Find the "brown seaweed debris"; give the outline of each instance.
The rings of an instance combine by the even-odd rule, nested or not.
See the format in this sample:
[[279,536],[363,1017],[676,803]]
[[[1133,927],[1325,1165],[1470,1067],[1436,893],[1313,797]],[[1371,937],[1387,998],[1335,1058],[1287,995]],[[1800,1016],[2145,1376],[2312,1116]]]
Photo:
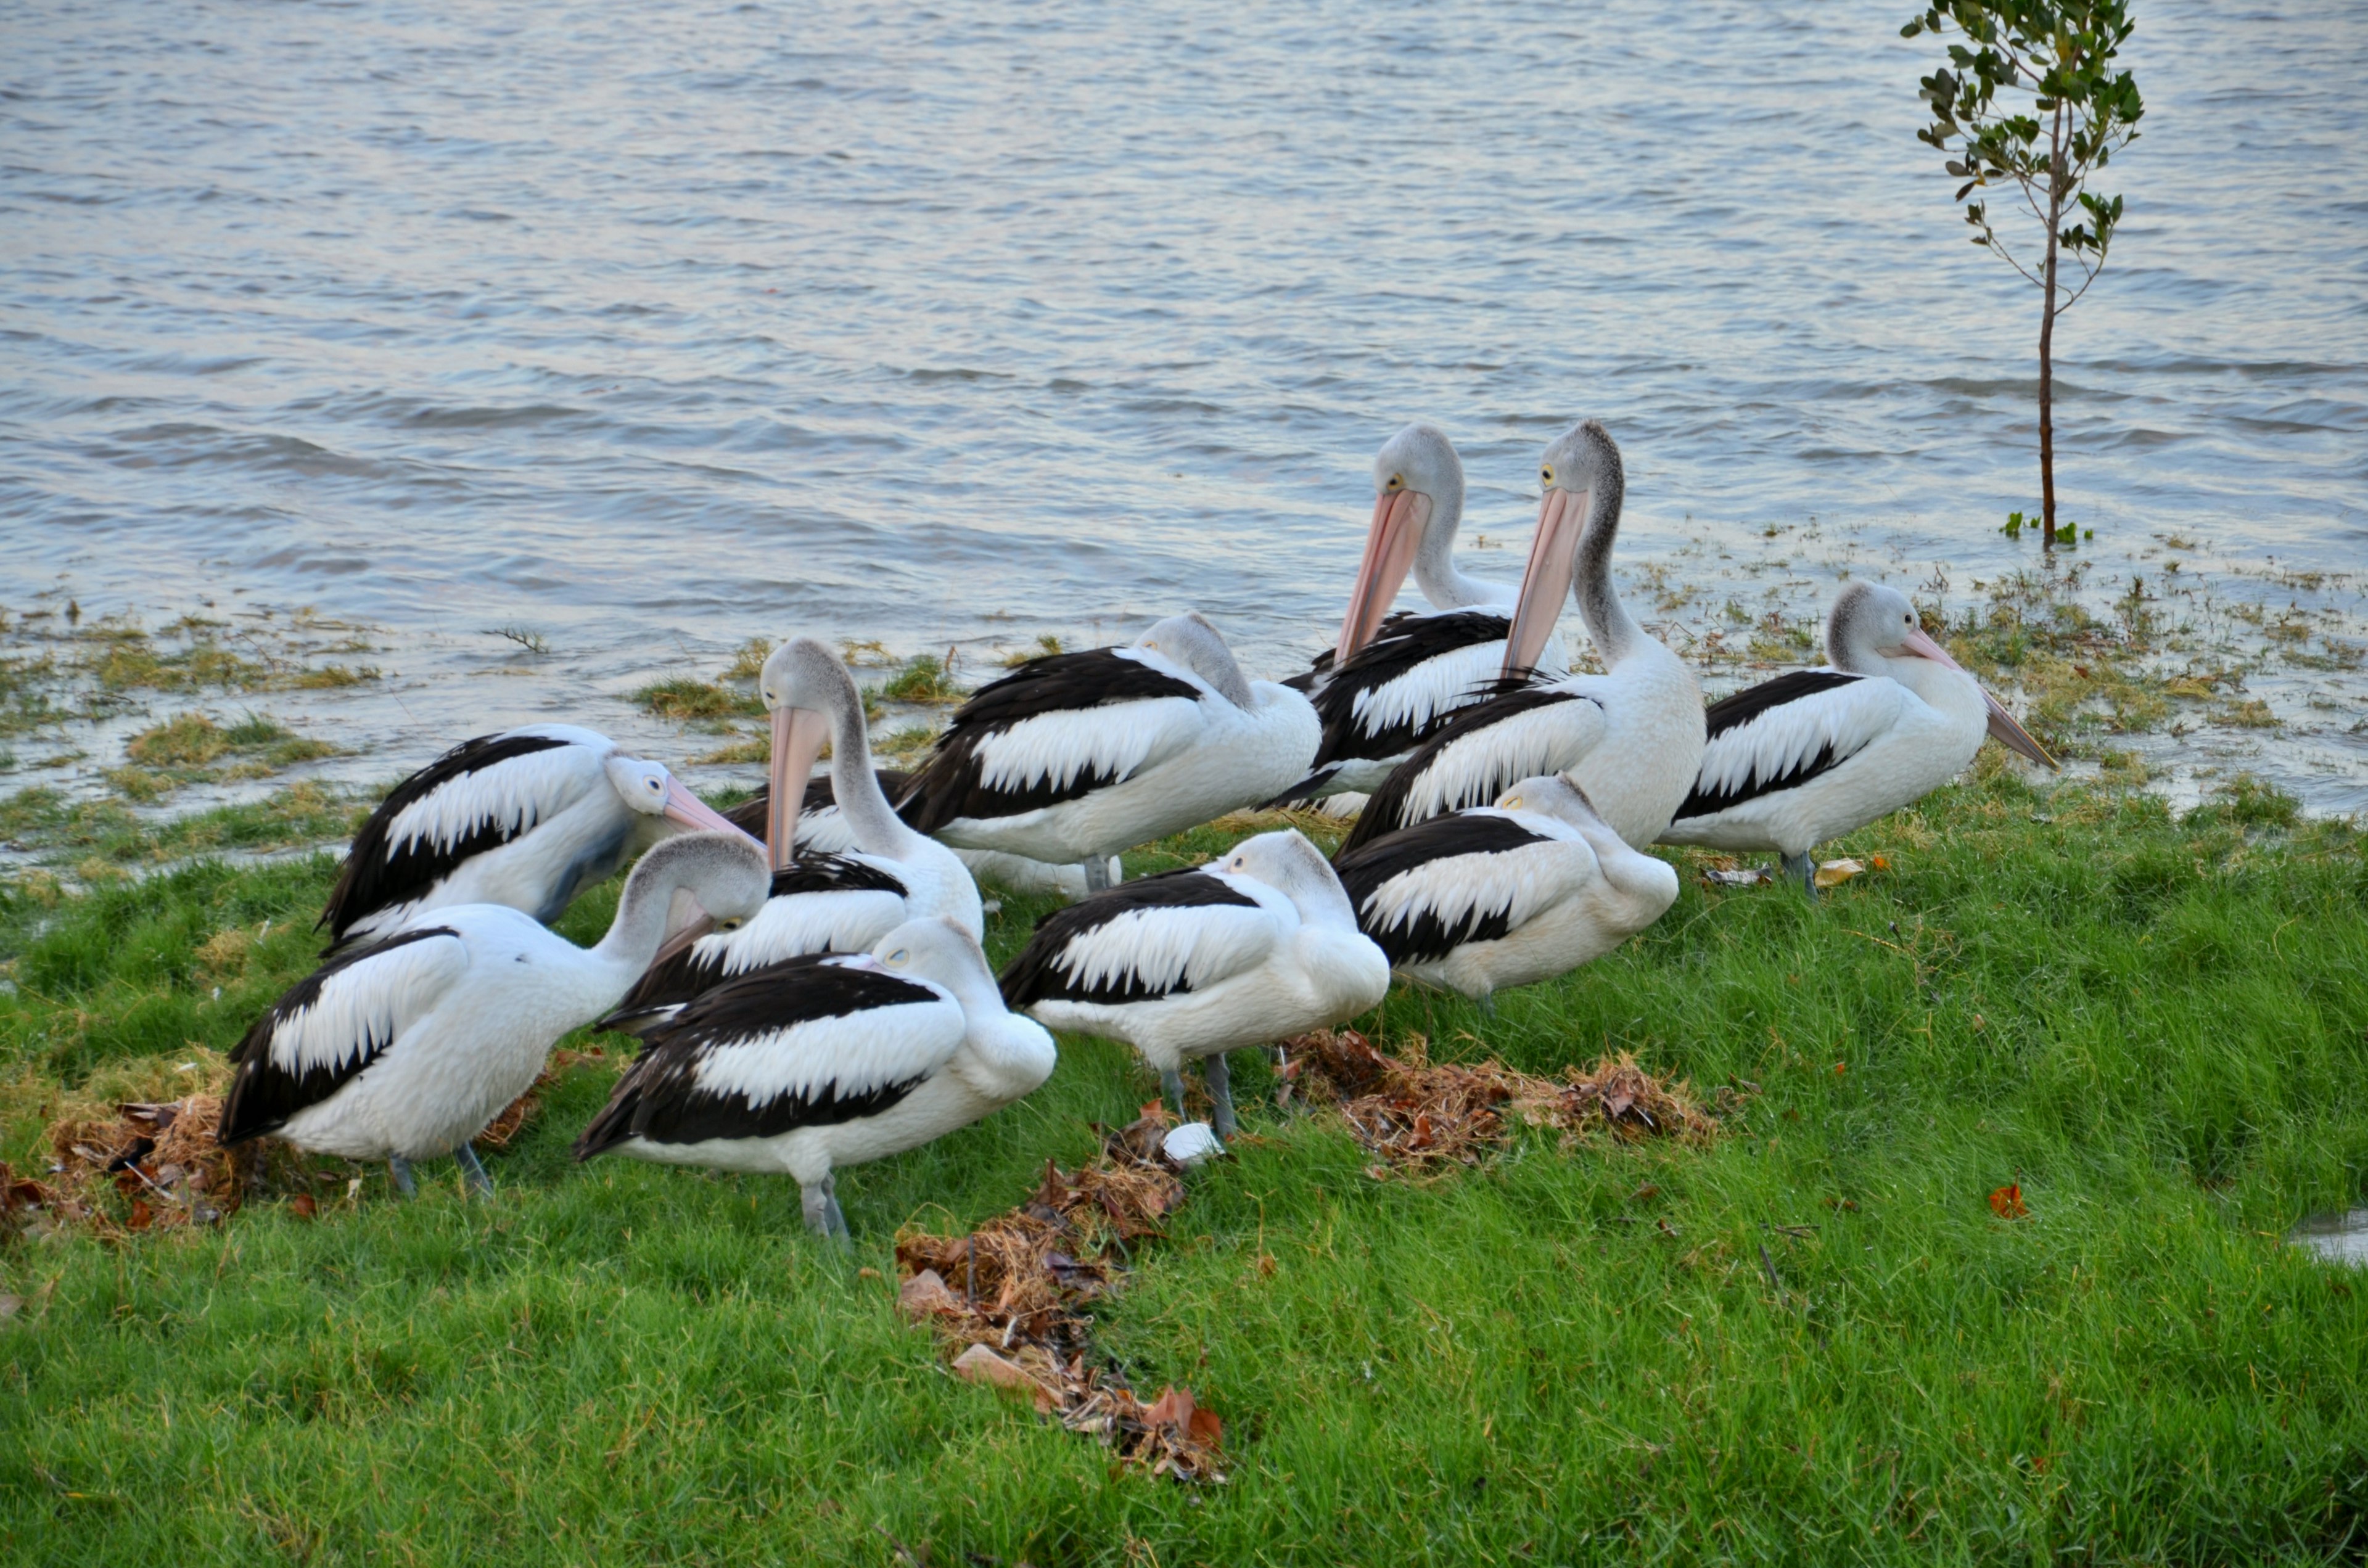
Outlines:
[[1642,1069],[1627,1052],[1600,1059],[1588,1070],[1570,1070],[1561,1082],[1524,1074],[1497,1063],[1432,1063],[1424,1037],[1414,1035],[1405,1056],[1384,1056],[1366,1036],[1350,1029],[1319,1030],[1286,1041],[1281,1099],[1335,1106],[1361,1144],[1388,1163],[1368,1167],[1368,1175],[1381,1179],[1393,1165],[1421,1171],[1477,1163],[1508,1137],[1512,1124],[1559,1129],[1565,1151],[1592,1131],[1606,1131],[1626,1142],[1669,1137],[1687,1144],[1705,1144],[1718,1133],[1719,1119],[1697,1102],[1687,1082],[1665,1083]]
[[[40,1187],[38,1205],[51,1219],[85,1224],[102,1233],[215,1223],[237,1208],[261,1174],[263,1152],[255,1146],[225,1149],[214,1141],[222,1105],[219,1096],[199,1094],[170,1103],[119,1103],[112,1117],[70,1117],[51,1128],[53,1183],[17,1183],[9,1192],[13,1209],[18,1188]],[[104,1200],[108,1188],[129,1202],[120,1205]]]
[[1039,1412],[1114,1448],[1124,1460],[1180,1480],[1222,1482],[1222,1422],[1184,1390],[1171,1386],[1148,1403],[1138,1399],[1120,1370],[1094,1345],[1086,1309],[1121,1287],[1136,1243],[1164,1237],[1166,1221],[1185,1199],[1184,1185],[1159,1148],[1171,1119],[1155,1103],[1124,1130],[1099,1129],[1103,1145],[1092,1162],[1068,1172],[1047,1160],[1043,1180],[1025,1203],[958,1237],[907,1231],[895,1241],[902,1312],[936,1327],[958,1375],[1027,1397]]

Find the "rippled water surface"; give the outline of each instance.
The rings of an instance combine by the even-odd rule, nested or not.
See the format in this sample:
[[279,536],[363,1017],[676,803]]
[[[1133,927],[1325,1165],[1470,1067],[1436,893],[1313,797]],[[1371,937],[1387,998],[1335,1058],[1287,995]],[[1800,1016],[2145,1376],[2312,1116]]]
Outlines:
[[[1518,574],[1539,447],[1577,415],[1604,418],[1629,461],[1628,562],[1661,567],[1668,619],[1707,616],[1727,597],[1810,614],[1845,564],[1961,606],[2037,551],[1995,529],[2037,492],[2030,421],[2036,293],[1974,247],[1915,126],[1931,46],[1897,39],[1902,5],[1135,6],[211,5],[83,6],[36,0],[0,11],[0,603],[72,596],[86,614],[304,606],[368,626],[385,681],[279,705],[362,748],[369,777],[492,723],[566,711],[627,734],[649,724],[616,697],[653,673],[712,670],[745,638],[803,630],[985,658],[1045,633],[1109,639],[1187,603],[1220,620],[1256,673],[1275,674],[1331,638],[1369,508],[1372,450],[1406,418],[1432,418],[1457,437],[1472,475],[1471,566]],[[2060,333],[2064,506],[2089,527],[2098,600],[2175,558],[2242,600],[2357,631],[2368,506],[2368,178],[2360,172],[2368,7],[2142,3],[2130,58],[2148,98],[2146,135],[2110,173],[2130,204],[2116,266]],[[2360,677],[2337,656],[2256,674],[2284,729],[2190,738],[2193,759],[2265,770],[2326,810],[2368,809]],[[503,625],[541,635],[542,657],[486,633]]]

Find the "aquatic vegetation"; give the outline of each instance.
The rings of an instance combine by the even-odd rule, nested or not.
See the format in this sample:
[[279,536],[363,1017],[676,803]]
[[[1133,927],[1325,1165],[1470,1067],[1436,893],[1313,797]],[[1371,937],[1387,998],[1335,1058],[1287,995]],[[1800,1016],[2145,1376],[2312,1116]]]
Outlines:
[[716,683],[688,676],[675,676],[643,685],[631,694],[631,701],[657,717],[688,722],[762,715],[765,710],[761,700],[752,693],[735,692]]
[[949,704],[960,701],[964,693],[953,681],[951,664],[932,654],[918,654],[906,661],[879,689],[879,696],[888,701],[913,704]]

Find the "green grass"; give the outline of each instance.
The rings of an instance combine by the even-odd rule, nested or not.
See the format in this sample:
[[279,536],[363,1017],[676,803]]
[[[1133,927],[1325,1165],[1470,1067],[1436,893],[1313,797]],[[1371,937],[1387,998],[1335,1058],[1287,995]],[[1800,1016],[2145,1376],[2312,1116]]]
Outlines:
[[[2356,1202],[2368,1156],[2368,867],[2351,830],[2303,822],[2258,789],[2178,821],[2150,799],[2062,788],[2044,797],[1992,775],[1836,846],[1891,865],[1807,904],[1789,887],[1687,891],[1645,937],[1563,982],[1502,996],[1492,1017],[1459,1000],[1398,990],[1365,1028],[1543,1073],[1625,1048],[1657,1073],[1759,1088],[1708,1150],[1517,1142],[1497,1164],[1428,1185],[1377,1180],[1337,1122],[1251,1109],[1236,1157],[1191,1177],[1192,1197],[1099,1330],[1139,1389],[1185,1382],[1226,1419],[1233,1483],[1198,1492],[1118,1471],[1099,1448],[946,1375],[928,1335],[898,1323],[887,1243],[898,1225],[964,1226],[1024,1197],[1044,1159],[1087,1155],[1087,1120],[1129,1118],[1153,1085],[1119,1048],[1066,1040],[1055,1078],[1030,1099],[934,1146],[841,1178],[858,1250],[840,1261],[803,1236],[788,1184],[567,1158],[614,1069],[576,1068],[494,1168],[499,1200],[463,1204],[445,1165],[416,1205],[390,1202],[381,1176],[310,1222],[261,1204],[218,1231],[0,1249],[0,1289],[35,1301],[0,1331],[0,1540],[16,1561],[680,1562],[1353,1563],[1632,1561],[2302,1562],[2356,1559],[2368,1534],[2368,1278],[2356,1284],[2279,1244],[2299,1213]],[[308,960],[326,858],[242,870],[200,865],[70,898],[18,887],[0,899],[0,946],[17,989],[0,995],[1,1156],[23,1162],[50,1098],[144,1081],[193,1045],[222,1050]],[[1137,872],[1214,850],[1238,822],[1131,858]],[[1008,899],[990,947],[1008,957],[1043,901]],[[593,937],[613,904],[613,882],[570,912],[568,935]],[[2032,1217],[1999,1221],[1986,1195],[2019,1180]],[[1246,1105],[1268,1078],[1243,1058]]]

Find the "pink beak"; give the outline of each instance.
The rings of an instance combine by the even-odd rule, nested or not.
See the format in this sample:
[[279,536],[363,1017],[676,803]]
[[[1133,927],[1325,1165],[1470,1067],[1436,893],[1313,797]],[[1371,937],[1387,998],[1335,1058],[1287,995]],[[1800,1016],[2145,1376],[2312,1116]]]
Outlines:
[[[2052,769],[2061,770],[2058,762],[2021,725],[1997,698],[1984,689],[1982,693],[1987,712],[1987,733],[2009,748]],[[1964,668],[1937,642],[1919,628],[1907,632],[1902,645],[1912,653],[1962,673]]]
[[1430,497],[1410,490],[1378,495],[1369,528],[1369,537],[1335,652],[1336,669],[1371,641],[1410,570],[1412,559],[1431,516]]
[[668,775],[666,802],[662,808],[662,816],[694,831],[723,832],[747,836],[742,830],[699,800],[680,781]]
[[1508,677],[1532,669],[1551,637],[1571,587],[1582,530],[1590,507],[1591,493],[1548,488],[1543,496],[1536,533],[1508,634],[1506,659],[1500,674]]
[[778,871],[792,863],[795,828],[809,777],[830,732],[828,716],[816,711],[785,707],[772,710],[772,748],[768,791],[768,842],[772,868]]

